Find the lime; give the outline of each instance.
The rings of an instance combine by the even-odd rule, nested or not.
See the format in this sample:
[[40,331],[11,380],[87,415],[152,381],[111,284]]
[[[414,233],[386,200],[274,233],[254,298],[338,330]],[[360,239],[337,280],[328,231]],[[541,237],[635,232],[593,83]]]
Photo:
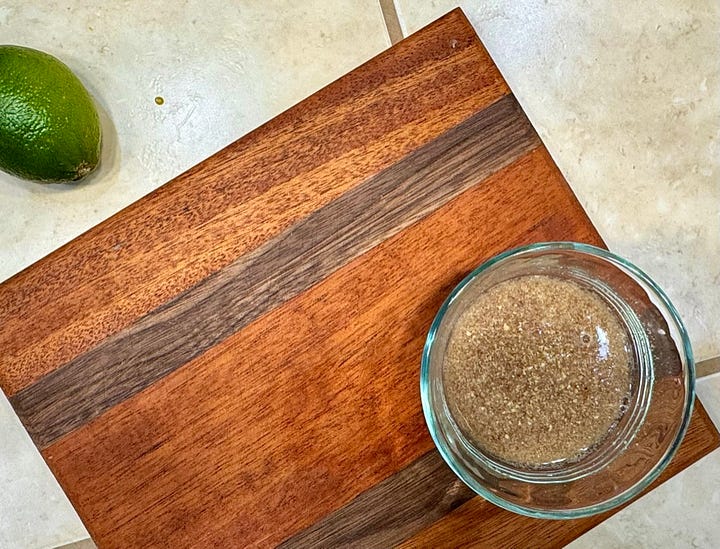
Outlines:
[[95,169],[99,161],[101,144],[101,133],[99,117],[93,99],[80,81],[65,64],[49,54],[25,47],[10,45],[0,45],[0,169],[23,178],[44,182],[76,181]]

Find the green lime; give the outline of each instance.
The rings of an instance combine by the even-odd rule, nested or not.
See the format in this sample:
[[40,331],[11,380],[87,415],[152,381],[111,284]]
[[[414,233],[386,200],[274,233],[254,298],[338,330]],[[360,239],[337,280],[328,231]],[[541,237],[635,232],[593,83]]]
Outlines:
[[101,131],[98,113],[92,98],[81,82],[66,65],[51,55],[29,48],[11,45],[0,45],[0,169],[23,178],[45,182],[76,181],[93,171],[99,162],[101,143]]

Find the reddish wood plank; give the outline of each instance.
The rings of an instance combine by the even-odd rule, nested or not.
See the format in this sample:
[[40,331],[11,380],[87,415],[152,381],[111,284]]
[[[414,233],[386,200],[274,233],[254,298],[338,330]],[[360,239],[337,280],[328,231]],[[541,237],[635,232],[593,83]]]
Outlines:
[[424,219],[346,266],[312,289],[265,316],[179,370],[46,449],[44,455],[94,537],[104,547],[165,544],[176,547],[230,543],[272,545],[312,523],[433,448],[422,418],[418,393],[419,357],[429,323],[448,291],[477,263],[515,243],[568,238],[598,244],[602,243],[546,153],[537,149]]
[[[481,544],[485,531],[497,531],[498,545],[532,539],[517,531],[525,526],[553,539],[569,540],[584,528],[572,526],[558,535],[553,526],[536,527],[475,498],[469,501],[436,460],[417,461],[434,451],[421,414],[418,387],[420,353],[431,318],[450,289],[477,263],[512,246],[542,240],[565,239],[603,244],[550,158],[539,143],[508,143],[513,116],[505,117],[495,132],[462,134],[477,116],[511,97],[508,89],[463,15],[458,10],[351,73],[1,286],[0,383],[26,420],[41,418],[35,436],[46,458],[100,547],[171,546],[265,546],[302,540],[301,532],[333,517],[352,522],[353,514],[382,500],[368,492],[425,474],[425,483],[442,474],[446,485],[424,499],[417,496],[420,484],[412,484],[413,511],[400,526],[377,513],[345,539],[383,546],[416,534],[409,544]],[[667,474],[685,466],[717,445],[717,432],[699,407],[685,444]],[[422,160],[435,141],[462,136],[435,159],[442,169],[425,173]],[[287,250],[308,245],[318,264]],[[256,259],[267,271],[244,271],[244,260]],[[493,151],[492,170],[472,155]],[[400,187],[409,176],[416,178],[413,187]],[[179,340],[165,347],[161,337]]]
[[306,290],[346,263],[439,207],[460,193],[540,144],[535,132],[512,95],[507,95],[327,205],[317,210],[251,253],[245,255],[122,331],[10,397],[10,401],[38,447],[42,448],[178,368],[273,308]]
[[438,22],[430,32],[422,33],[382,54],[67,245],[0,286],[0,348],[0,387],[10,396],[95,345],[248,251],[252,250],[307,215],[510,91],[462,14],[458,11]]
[[314,547],[361,547],[365,549],[382,549],[396,545],[445,516],[454,509],[473,498],[476,494],[453,473],[436,450],[432,450],[408,466],[364,492],[344,506],[327,515],[306,529],[285,540],[279,547],[283,549]]
[[[503,510],[477,496],[447,516],[400,545],[406,548],[443,548],[454,549],[464,547],[482,548],[513,547],[553,548],[562,547],[619,511],[623,506],[599,515],[575,520],[551,521],[518,516]],[[720,446],[720,436],[700,402],[696,400],[694,413],[686,435],[678,453],[661,475],[646,492],[652,489]]]

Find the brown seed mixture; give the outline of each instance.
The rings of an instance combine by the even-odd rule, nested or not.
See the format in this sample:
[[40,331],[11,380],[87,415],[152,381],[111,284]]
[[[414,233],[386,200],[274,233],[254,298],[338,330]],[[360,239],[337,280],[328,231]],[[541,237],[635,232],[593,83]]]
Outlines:
[[558,460],[577,458],[602,439],[622,414],[624,402],[630,390],[631,353],[628,336],[618,316],[600,296],[574,282],[543,275],[530,275],[505,281],[484,292],[460,317],[450,336],[443,367],[444,388],[450,411],[461,429],[477,446],[503,460],[523,465],[536,466]]

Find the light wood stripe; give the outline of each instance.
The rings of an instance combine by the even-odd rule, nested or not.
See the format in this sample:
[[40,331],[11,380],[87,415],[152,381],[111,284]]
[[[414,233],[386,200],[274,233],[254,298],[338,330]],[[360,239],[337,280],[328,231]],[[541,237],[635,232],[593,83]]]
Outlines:
[[445,463],[437,451],[433,450],[409,466],[360,495],[348,504],[327,516],[309,528],[291,537],[279,546],[283,549],[359,547],[366,549],[384,549],[403,541],[441,518],[475,496],[474,492],[458,479]]
[[[482,144],[464,123],[510,92],[459,9],[338,81],[0,287],[0,385],[13,397],[61,366],[75,367],[27,400],[38,427],[51,432],[42,454],[100,548],[138,547],[270,547],[291,539],[354,545],[410,543],[416,546],[473,545],[498,527],[496,547],[527,539],[523,519],[466,497],[435,457],[418,398],[420,353],[431,321],[449,290],[476,265],[509,247],[545,240],[570,240],[602,245],[602,241],[541,144],[485,177],[480,152],[513,156],[486,127]],[[717,444],[717,432],[706,422],[689,434],[675,463],[682,468]],[[409,153],[439,137],[435,151],[425,148],[413,167],[398,168]],[[451,148],[443,140],[460,123],[465,133]],[[46,404],[68,424],[59,426],[41,413]],[[379,485],[403,498],[404,506],[382,496]],[[461,165],[467,162],[481,167],[473,182]],[[365,184],[371,192],[366,200],[352,190]],[[101,365],[84,361],[94,347]],[[113,382],[102,382],[104,366]],[[91,389],[83,389],[86,368]],[[497,135],[509,131],[498,122]],[[57,389],[62,400],[47,396]],[[575,533],[580,527],[558,526]]]
[[[548,521],[516,516],[476,496],[446,465],[437,451],[433,450],[412,464],[376,485],[306,529],[294,535],[281,544],[282,549],[309,547],[325,548],[358,547],[379,549],[399,545],[410,548],[471,546],[494,548],[503,540],[509,546],[547,548],[560,547],[587,531],[621,509],[620,507],[604,514],[573,521]],[[697,407],[684,442],[696,457],[704,455],[720,446],[720,439],[705,436],[705,430],[713,426],[703,407]],[[650,490],[690,464],[691,460],[678,457],[667,469]],[[468,525],[482,524],[482,528],[467,528]]]
[[[0,285],[0,387],[9,397],[78,356],[233,261],[255,249],[306,216],[508,93],[507,85],[459,11],[434,25],[435,32],[426,33],[383,53],[246,136],[27,269]],[[457,41],[453,49],[440,37],[446,33]]]
[[133,325],[11,397],[11,402],[36,444],[42,448],[155,382],[278,305],[302,292],[354,258],[413,223],[539,144],[537,136],[512,96],[506,96],[437,139],[418,149],[396,164],[312,214],[272,240],[151,313]]
[[[300,295],[273,310],[176,371],[43,450],[44,457],[100,546],[272,546],[308,527],[430,451],[433,446],[422,418],[419,396],[419,359],[427,330],[441,302],[454,285],[477,264],[507,248],[508,238],[517,245],[548,239],[573,239],[594,244],[602,243],[544,150],[538,147],[437,210],[356,259]],[[551,213],[542,205],[555,204]]]
[[[532,547],[536,549],[553,549],[564,546],[617,512],[628,504],[598,515],[574,520],[544,520],[518,516],[498,508],[481,498],[474,498],[431,526],[405,541],[399,546],[408,549],[422,549],[428,547],[454,549],[461,547],[472,547],[492,549],[499,547]],[[682,444],[682,448],[658,479],[649,487],[646,493],[720,446],[720,438],[704,408],[696,401],[692,419]]]

